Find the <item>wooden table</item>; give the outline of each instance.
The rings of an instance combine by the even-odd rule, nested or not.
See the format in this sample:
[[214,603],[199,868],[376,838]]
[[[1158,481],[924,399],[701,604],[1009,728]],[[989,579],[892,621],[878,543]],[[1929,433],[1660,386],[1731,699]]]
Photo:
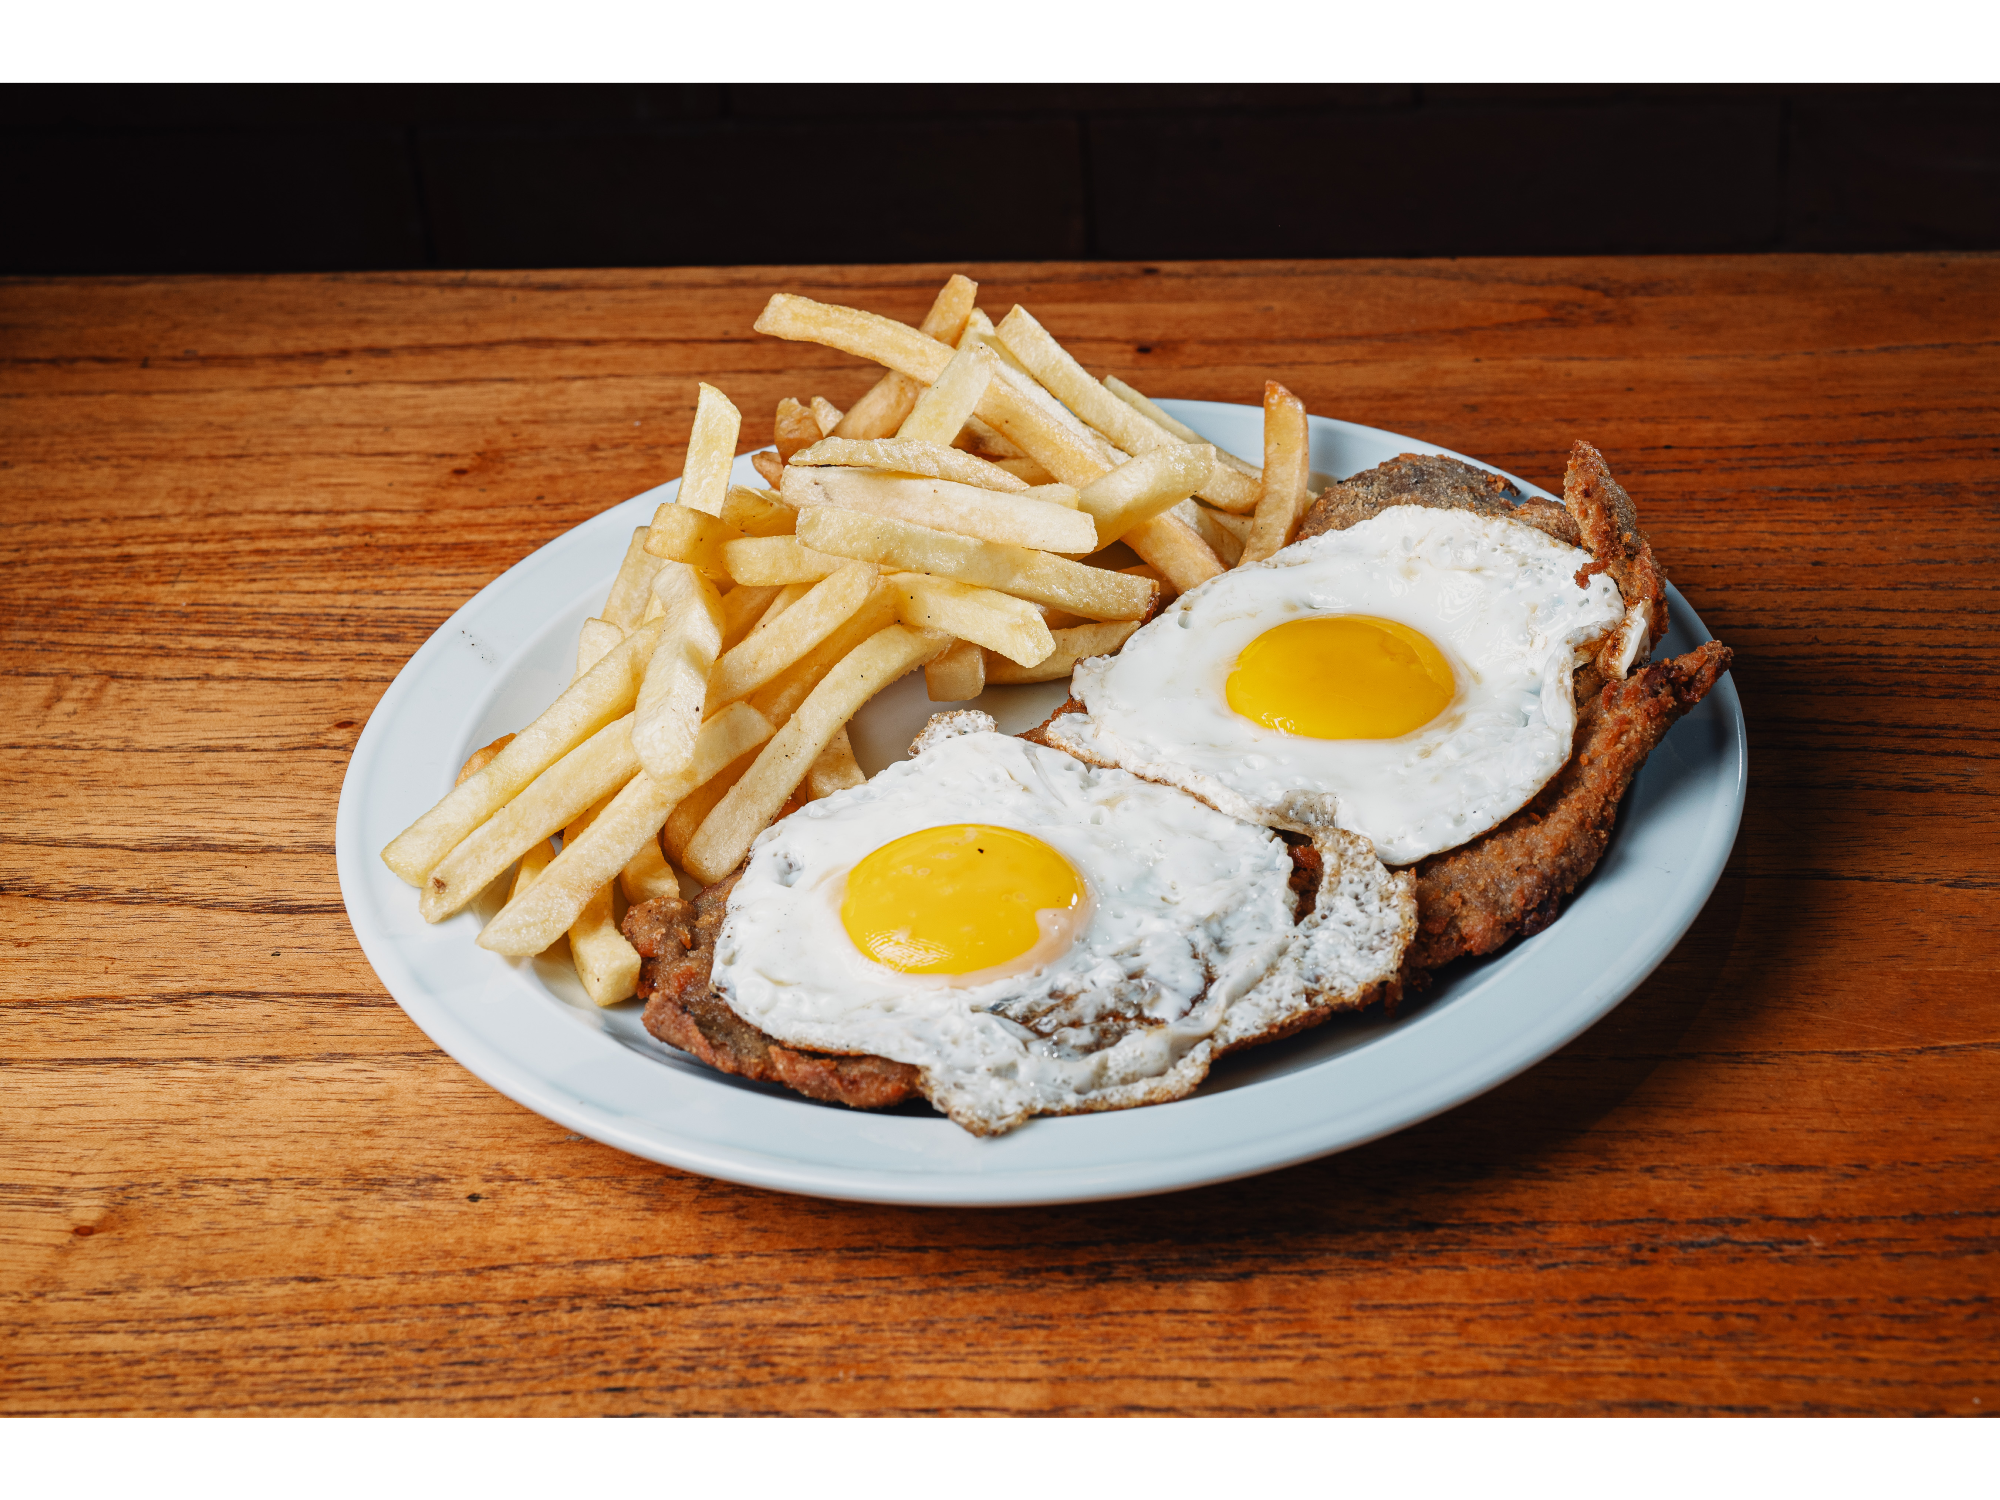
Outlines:
[[0,933],[5,955],[0,1390],[11,1413],[1501,1412],[1994,1412],[2000,1213],[2000,816],[2000,649],[2000,258],[1882,257],[977,267],[987,308],[1025,302],[1087,362],[1162,394],[1251,402],[1275,375],[1317,411],[1415,434],[1553,484],[1572,438],[1596,441],[1631,487],[1675,581],[1735,652],[1752,747],[1750,806],[1727,874],[1688,938],[1642,990],[1562,1053],[1463,1109],[1366,1148],[1251,1181],[1149,1200],[1032,1211],[920,1211],[812,1201],[711,1182],[619,1154],[521,1110],[435,1050],[384,992],[353,940],[334,879],[333,809],[351,745],[403,660],[472,592],[552,536],[678,470],[697,375],[723,386],[759,426],[781,394],[852,400],[873,375],[845,358],[749,332],[766,294],[787,287],[916,320],[947,267],[0,282],[0,493],[5,499],[5,734],[0,756]]

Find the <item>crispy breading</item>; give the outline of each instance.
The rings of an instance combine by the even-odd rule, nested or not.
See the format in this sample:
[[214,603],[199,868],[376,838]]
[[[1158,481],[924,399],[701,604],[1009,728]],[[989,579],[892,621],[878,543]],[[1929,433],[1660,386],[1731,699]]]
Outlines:
[[1330,531],[1344,530],[1399,504],[1458,510],[1523,522],[1570,546],[1581,545],[1577,524],[1564,508],[1547,501],[1529,498],[1501,476],[1452,458],[1423,454],[1405,454],[1330,487],[1311,507],[1298,530],[1298,541]]
[[1554,921],[1566,900],[1597,863],[1609,841],[1619,805],[1636,772],[1673,723],[1703,698],[1730,664],[1732,652],[1714,640],[1685,655],[1647,667],[1623,681],[1605,682],[1588,666],[1578,676],[1604,685],[1579,707],[1579,721],[1572,758],[1523,809],[1481,837],[1416,865],[1419,932],[1405,959],[1406,980],[1458,958],[1488,953],[1515,937],[1536,934]]
[[1594,560],[1575,575],[1579,588],[1595,573],[1606,572],[1612,577],[1628,607],[1643,604],[1648,611],[1649,646],[1657,646],[1667,633],[1669,622],[1665,590],[1666,578],[1638,524],[1637,510],[1629,494],[1612,476],[1602,454],[1587,442],[1574,443],[1565,473],[1564,506],[1575,522],[1582,544]]
[[647,1002],[641,1021],[652,1035],[726,1073],[783,1085],[809,1097],[863,1109],[884,1108],[901,1102],[917,1092],[918,1070],[872,1055],[845,1056],[788,1048],[739,1018],[709,987],[715,944],[739,870],[700,893],[694,902],[662,897],[630,908],[621,929],[643,959],[637,993]]

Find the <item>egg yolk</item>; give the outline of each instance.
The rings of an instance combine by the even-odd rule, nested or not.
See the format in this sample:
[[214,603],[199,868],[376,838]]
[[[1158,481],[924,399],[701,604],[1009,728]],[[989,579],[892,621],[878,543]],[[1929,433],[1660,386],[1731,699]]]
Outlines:
[[903,973],[961,975],[1005,963],[1027,953],[1044,938],[1038,912],[1067,912],[1083,903],[1085,891],[1078,873],[1061,854],[1039,839],[1016,830],[977,824],[955,824],[926,829],[889,842],[861,859],[849,873],[840,911],[842,921],[855,946],[871,960]]
[[1294,620],[1265,631],[1242,651],[1226,683],[1227,702],[1236,713],[1284,733],[1321,739],[1387,739],[1405,735],[1434,719],[1455,697],[1454,672],[1436,645],[1421,632],[1397,622],[1365,615],[1335,615]]

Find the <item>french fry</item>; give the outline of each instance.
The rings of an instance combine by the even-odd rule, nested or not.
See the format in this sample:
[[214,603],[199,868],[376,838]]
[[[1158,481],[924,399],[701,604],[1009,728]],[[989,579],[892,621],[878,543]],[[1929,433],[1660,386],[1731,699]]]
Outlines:
[[654,591],[665,608],[664,629],[651,656],[637,698],[631,739],[641,765],[655,783],[666,785],[683,772],[693,754],[705,714],[703,706],[708,680],[719,656],[723,622],[721,603],[712,584],[687,564],[667,564],[655,580]]
[[[916,376],[889,361],[879,359],[874,362],[889,365],[892,373],[884,376],[837,422],[832,435],[859,439],[886,437],[895,433],[915,405],[923,386],[931,383],[935,376]],[[955,274],[940,291],[917,331],[884,318],[879,321],[920,337],[956,345],[976,297],[976,284]]]
[[848,559],[819,552],[790,536],[752,537],[727,543],[722,548],[722,561],[738,585],[766,586],[816,582],[844,566]]
[[607,1007],[634,996],[641,969],[641,957],[620,932],[616,919],[612,884],[608,882],[590,897],[567,931],[571,954],[578,977],[591,1000],[600,1007]]
[[784,466],[783,460],[773,451],[761,450],[751,455],[752,465],[768,484],[774,488],[779,484]]
[[510,733],[501,736],[473,753],[462,766],[454,782],[454,787],[461,785],[489,765],[516,736]]
[[986,658],[986,679],[989,683],[1004,684],[1052,681],[1069,676],[1079,660],[1116,651],[1138,627],[1135,621],[1083,625],[1055,632],[1055,648],[1047,658],[1032,667],[1023,667],[989,651]]
[[1190,526],[1202,539],[1204,543],[1226,567],[1232,566],[1241,556],[1242,540],[1234,529],[1223,525],[1217,518],[1224,514],[1189,499],[1176,504],[1169,513]]
[[[1193,443],[1208,441],[1193,429],[1172,416],[1136,389],[1115,377],[1106,375],[1102,382],[1107,390],[1183,441]],[[1230,507],[1234,514],[1254,508],[1256,494],[1261,490],[1262,472],[1260,468],[1225,450],[1218,449],[1218,460],[1224,466],[1251,481],[1249,502],[1240,508]]]
[[989,460],[995,466],[1021,480],[1027,485],[1037,486],[1056,482],[1053,475],[1034,459],[997,457]]
[[1170,513],[1156,517],[1125,533],[1122,540],[1173,584],[1177,592],[1184,592],[1226,571],[1221,562],[1192,527]]
[[585,621],[580,633],[574,677],[580,677],[624,638],[625,630],[607,619],[593,618]]
[[[820,581],[765,629],[757,630],[714,664],[708,675],[704,713],[712,714],[724,705],[748,696],[785,670],[855,614],[875,594],[886,587],[877,568],[857,561]],[[645,700],[643,691],[640,699],[642,722]]]
[[[1093,429],[1127,452],[1136,456],[1188,441],[1156,422],[1133,403],[1121,399],[1087,372],[1025,308],[1016,305],[1000,323],[997,337],[1043,386]],[[1212,469],[1196,492],[1215,490],[1214,502],[1244,511],[1255,504],[1255,487],[1226,467],[1218,473]]]
[[446,855],[427,876],[418,909],[425,922],[437,922],[460,910],[517,859],[582,815],[590,807],[613,794],[640,771],[630,740],[631,714],[604,727],[558,760]]
[[[779,731],[764,746],[750,769],[715,806],[687,846],[685,866],[698,879],[710,885],[733,869],[790,796],[834,736],[861,707],[880,690],[946,647],[949,638],[894,624],[870,637],[826,676]],[[561,859],[529,894],[530,900],[554,878]]]
[[765,612],[784,590],[778,586],[738,585],[721,596],[722,624],[721,648],[725,653],[747,636],[760,622]]
[[661,635],[659,624],[638,627],[566,690],[486,767],[454,789],[383,849],[383,860],[404,882],[421,888],[432,869],[466,837],[553,763],[608,723],[633,709],[646,665]]
[[770,722],[745,703],[732,704],[702,726],[694,752],[678,774],[662,783],[641,770],[576,839],[566,840],[562,851],[535,883],[504,907],[479,935],[479,946],[505,955],[537,953],[573,924],[593,897],[619,874],[646,841],[656,836],[677,803],[752,746],[763,743],[773,734]]
[[1093,619],[1139,619],[1150,611],[1156,589],[1151,583],[1023,547],[957,536],[891,518],[814,506],[800,512],[800,539],[819,550],[884,564],[901,571],[929,573],[1056,607]]
[[721,549],[725,543],[743,539],[743,533],[720,518],[668,501],[657,508],[645,548],[657,558],[694,567],[710,580],[722,580],[732,576],[724,562]]
[[959,640],[924,666],[927,696],[933,702],[961,702],[977,698],[985,689],[985,651],[976,642]]
[[774,443],[780,463],[788,463],[796,452],[819,440],[821,433],[818,421],[811,409],[789,396],[778,401],[774,421]]
[[1096,521],[1097,547],[1106,547],[1153,518],[1169,511],[1200,489],[1213,470],[1215,450],[1210,444],[1192,445],[1175,442],[1134,457],[1078,491],[1078,505]]
[[699,383],[697,407],[677,498],[680,505],[714,516],[720,515],[740,432],[740,413],[721,391],[705,383]]
[[635,530],[600,617],[622,627],[630,628],[641,623],[649,603],[651,582],[660,565],[660,558],[645,550],[651,528],[641,527]]
[[1020,492],[1030,487],[1006,469],[956,448],[935,442],[904,439],[855,440],[828,437],[794,455],[791,462],[794,467],[842,466],[923,476],[967,484],[995,491]]
[[668,817],[659,838],[672,860],[684,866],[686,845],[715,805],[748,770],[755,760],[758,748],[753,747],[682,800]]
[[813,587],[813,583],[797,582],[784,585],[778,588],[758,618],[752,632],[772,622]]
[[1280,383],[1267,380],[1264,398],[1264,423],[1265,443],[1263,492],[1258,501],[1251,535],[1242,548],[1241,563],[1266,560],[1289,543],[1305,511],[1309,486],[1309,427],[1303,403]]
[[897,622],[895,591],[884,588],[838,629],[789,668],[746,700],[780,728],[819,683],[849,654],[872,635]]
[[517,896],[535,881],[558,853],[552,840],[543,839],[521,856],[510,891],[509,900]]
[[1021,493],[1004,493],[945,480],[903,476],[863,470],[791,466],[786,469],[784,499],[799,507],[827,507],[887,516],[957,535],[1049,551],[1087,553],[1097,549],[1096,527],[1089,515]]
[[821,437],[832,435],[844,417],[844,412],[823,397],[817,395],[812,398],[811,409]]
[[1031,666],[1046,658],[1055,648],[1049,629],[1036,606],[1002,593],[920,573],[890,573],[886,581],[897,593],[899,618],[908,626],[953,636],[991,650],[1020,665]]
[[804,785],[809,800],[819,800],[838,791],[864,785],[867,780],[854,756],[847,730],[845,726],[837,731],[807,772]]
[[748,536],[790,535],[794,528],[796,518],[794,509],[784,504],[775,490],[761,490],[741,485],[731,485],[726,493],[720,520]]
[[637,904],[664,896],[678,897],[680,893],[679,879],[664,855],[659,838],[655,837],[646,841],[627,863],[618,876],[619,887],[629,903]]
[[949,445],[974,413],[986,389],[997,372],[997,361],[983,346],[975,344],[956,351],[935,380],[924,390],[895,434],[901,439]]
[[1239,546],[1248,539],[1255,522],[1252,516],[1217,511],[1206,507],[1195,506],[1205,514],[1206,522],[1234,537]]
[[[617,929],[614,890],[609,882],[591,896],[567,931],[571,957],[580,981],[593,1002],[601,1006],[615,1004],[634,993],[639,970],[639,956]],[[565,845],[581,837],[611,800],[607,797],[581,815],[563,830]]]

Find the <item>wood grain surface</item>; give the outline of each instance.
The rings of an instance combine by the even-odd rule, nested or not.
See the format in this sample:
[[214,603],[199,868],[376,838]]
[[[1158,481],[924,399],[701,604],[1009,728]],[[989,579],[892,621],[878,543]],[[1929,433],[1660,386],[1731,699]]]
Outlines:
[[757,338],[749,324],[774,288],[834,297],[915,321],[947,267],[0,282],[0,497],[4,497],[0,782],[0,1059],[0,1409],[14,1413],[1985,1413],[1999,1409],[2000,755],[2000,258],[1884,257],[970,266],[994,315],[1021,300],[1088,363],[1156,394],[1251,402],[1274,376],[1319,413],[1394,428],[1554,484],[1573,438],[1595,441],[1632,490],[1674,580],[1735,652],[1753,767],[1748,814],[1723,883],[1669,962],[1610,1017],[1543,1065],[1461,1109],[1368,1147],[1258,1179],[1158,1199],[1033,1211],[927,1211],[810,1201],[705,1180],[619,1154],[516,1107],[440,1054],[389,999],[356,946],[334,880],[333,811],[350,747],[401,663],[474,590],[564,529],[678,471],[698,376],[724,387],[760,429],[780,395],[851,401],[874,373],[830,352]]

